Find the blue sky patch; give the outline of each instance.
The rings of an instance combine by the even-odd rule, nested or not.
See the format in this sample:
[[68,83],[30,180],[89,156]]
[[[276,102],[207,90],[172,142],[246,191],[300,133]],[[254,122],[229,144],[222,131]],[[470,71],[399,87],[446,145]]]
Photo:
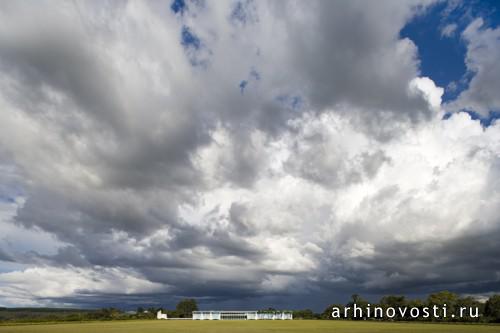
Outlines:
[[204,69],[206,69],[209,65],[212,52],[192,30],[188,26],[184,25],[181,32],[181,44],[184,48],[187,57],[192,66]]
[[198,50],[201,46],[201,42],[199,38],[186,26],[183,26],[181,36],[181,43],[185,48],[189,48],[192,47]]
[[444,102],[454,99],[460,92],[466,88],[468,81],[463,80],[467,71],[464,61],[466,53],[466,46],[460,38],[461,28],[457,27],[453,34],[449,36],[443,36],[442,30],[447,24],[443,22],[443,18],[442,13],[447,4],[442,3],[434,6],[426,13],[415,18],[404,27],[401,32],[401,37],[406,37],[412,40],[418,48],[418,54],[420,61],[420,67],[421,75],[429,77],[439,86],[446,88],[443,97]]
[[[500,112],[490,112],[489,116],[488,117],[484,117],[477,113],[472,111],[466,111],[459,111],[461,112],[465,112],[470,115],[471,119],[475,120],[479,120],[481,124],[483,127],[487,127],[493,124],[498,119],[500,119]],[[453,114],[453,113],[448,112],[443,116],[443,120],[446,120],[450,118]]]
[[183,0],[174,0],[171,5],[170,7],[173,12],[177,14],[178,13],[183,14],[187,7],[185,1]]
[[496,120],[500,118],[500,112],[490,112],[487,118],[473,111],[466,110],[461,112],[467,112],[473,120],[479,120],[482,126],[487,127],[493,124]]
[[455,4],[451,2],[441,2],[431,7],[423,14],[416,17],[403,28],[400,33],[401,37],[406,37],[412,40],[418,48],[421,75],[430,77],[437,85],[445,88],[443,102],[454,100],[461,92],[467,88],[473,73],[468,73],[465,64],[466,46],[460,35],[463,31],[476,17],[482,17],[487,26],[497,26],[500,21],[497,1],[469,1]]

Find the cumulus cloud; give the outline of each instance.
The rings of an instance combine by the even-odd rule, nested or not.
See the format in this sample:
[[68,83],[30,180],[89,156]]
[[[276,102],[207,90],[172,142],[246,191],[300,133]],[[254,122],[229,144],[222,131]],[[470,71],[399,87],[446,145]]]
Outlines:
[[490,111],[496,111],[500,110],[500,99],[498,95],[500,71],[500,66],[497,60],[500,55],[500,28],[490,28],[485,26],[483,19],[479,18],[469,24],[462,34],[462,37],[467,45],[467,53],[465,63],[469,72],[473,75],[466,90],[462,92],[457,99],[450,104],[449,108],[453,110],[464,110],[474,111],[487,118]]
[[[0,240],[0,259],[24,266],[0,270],[0,304],[72,304],[83,305],[156,303],[182,295],[215,301],[259,299],[280,302],[302,295],[340,295],[357,291],[425,292],[440,286],[486,292],[497,288],[494,234],[498,235],[500,129],[498,123],[485,128],[462,112],[443,120],[442,91],[430,78],[420,77],[416,45],[398,35],[402,27],[429,3],[392,1],[372,2],[188,2],[185,10],[174,13],[166,4],[130,1],[118,4],[74,3],[56,7],[42,1],[30,6],[17,2],[0,3],[0,227],[5,237]],[[482,34],[491,31],[468,27],[467,34]],[[471,272],[482,271],[470,287]]]

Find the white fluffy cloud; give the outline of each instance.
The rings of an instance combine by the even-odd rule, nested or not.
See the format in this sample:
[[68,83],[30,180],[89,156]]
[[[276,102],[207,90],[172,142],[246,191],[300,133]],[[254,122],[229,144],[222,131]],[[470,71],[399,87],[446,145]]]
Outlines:
[[467,53],[465,63],[469,72],[473,75],[468,88],[460,94],[456,101],[450,103],[450,110],[463,109],[477,112],[483,116],[487,117],[490,111],[500,111],[500,98],[498,92],[500,88],[500,67],[498,60],[500,56],[500,28],[486,28],[484,22],[480,17],[471,23],[461,35],[467,44]]
[[[68,268],[64,269],[58,268],[35,267],[20,271],[16,271],[0,274],[0,297],[7,303],[15,306],[24,305],[33,305],[34,300],[36,305],[54,305],[54,299],[62,299],[69,296],[79,295],[83,297],[96,294],[121,295],[144,293],[158,293],[165,292],[168,288],[163,285],[153,283],[136,276],[135,272],[129,270],[114,268],[92,270],[80,268]],[[57,305],[67,305],[63,300]]]
[[[485,128],[462,112],[445,119],[440,100],[444,90],[419,74],[417,52],[412,40],[399,38],[400,28],[427,4],[420,2],[240,2],[188,2],[186,12],[174,14],[166,4],[131,1],[113,6],[80,2],[56,8],[42,1],[30,7],[15,1],[0,4],[0,166],[7,171],[0,174],[0,227],[8,239],[0,239],[0,304],[108,304],[110,294],[126,303],[136,300],[160,302],[154,295],[207,297],[216,300],[274,296],[285,298],[296,293],[330,295],[363,291],[426,292],[438,285],[480,293],[498,288],[498,273],[490,263],[499,246],[492,238],[498,236],[500,125]],[[28,233],[31,247],[20,239],[20,233]],[[466,282],[478,281],[471,291]],[[470,27],[468,34],[484,32]],[[14,262],[24,266],[5,269]]]

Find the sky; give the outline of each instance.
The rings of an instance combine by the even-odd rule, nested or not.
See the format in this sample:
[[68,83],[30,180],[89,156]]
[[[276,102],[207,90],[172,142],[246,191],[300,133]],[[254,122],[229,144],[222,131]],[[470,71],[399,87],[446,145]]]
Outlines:
[[180,298],[195,297],[202,309],[311,308],[320,312],[330,303],[345,303],[354,292],[372,301],[390,293],[419,298],[441,289],[484,298],[500,291],[500,103],[500,9],[496,1],[202,1],[41,1],[0,1],[0,306],[117,307],[130,310],[139,306],[173,307]]

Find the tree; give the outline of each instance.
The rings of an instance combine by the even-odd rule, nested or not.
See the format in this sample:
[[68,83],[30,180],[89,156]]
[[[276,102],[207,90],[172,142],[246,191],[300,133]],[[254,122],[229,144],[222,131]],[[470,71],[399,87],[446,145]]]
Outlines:
[[[340,304],[332,304],[325,309],[321,315],[321,319],[333,320],[334,319],[345,319],[344,316],[344,305]],[[338,313],[339,317],[337,317],[337,313],[335,313],[335,316],[332,316],[333,308],[338,309]]]
[[183,299],[178,303],[176,307],[176,311],[178,314],[180,318],[187,318],[192,317],[192,313],[193,311],[197,311],[198,309],[197,303],[195,299]]
[[[427,300],[430,307],[435,305],[439,307],[439,316],[440,316],[439,320],[448,321],[451,315],[456,312],[456,306],[459,298],[458,295],[449,291],[442,291],[429,295]],[[446,318],[444,318],[444,312],[443,308],[446,304]],[[434,321],[435,319],[433,316],[432,318]]]
[[471,297],[465,297],[463,298],[459,298],[456,304],[456,308],[460,315],[461,308],[465,308],[462,314],[462,317],[458,316],[454,319],[461,321],[480,321],[479,314],[484,312],[484,304],[478,301]]
[[[348,313],[348,317],[352,319],[357,320],[366,319],[367,313],[366,311],[369,303],[360,296],[357,294],[353,294],[352,297],[352,302],[349,302],[346,306],[350,308],[350,310]],[[355,304],[358,309],[358,311],[354,310],[355,306]]]
[[108,307],[110,308],[103,308],[100,310],[98,315],[100,319],[104,319],[109,320],[118,318],[120,316],[121,312],[120,310],[112,307]]
[[[386,310],[391,307],[392,308],[396,309],[396,314],[394,319],[399,320],[405,319],[405,317],[402,317],[398,309],[408,307],[408,303],[405,297],[406,296],[398,296],[390,295],[388,296],[384,296],[380,301],[380,306],[384,309],[384,313],[386,313]],[[409,314],[405,313],[406,316],[409,317]]]
[[304,309],[306,310],[297,310],[293,311],[293,317],[296,319],[314,319],[315,317],[315,315],[313,311],[309,309]]
[[413,320],[411,321],[420,320],[427,320],[427,319],[423,317],[423,308],[427,306],[426,305],[425,302],[419,299],[415,299],[411,300],[407,300],[408,307],[411,308],[415,308],[419,309],[419,314],[421,315],[416,318],[413,318],[410,312],[410,316],[405,319],[406,320]]
[[500,322],[500,295],[492,295],[488,300],[486,303],[485,308],[485,315],[490,318],[491,321],[496,322]]

